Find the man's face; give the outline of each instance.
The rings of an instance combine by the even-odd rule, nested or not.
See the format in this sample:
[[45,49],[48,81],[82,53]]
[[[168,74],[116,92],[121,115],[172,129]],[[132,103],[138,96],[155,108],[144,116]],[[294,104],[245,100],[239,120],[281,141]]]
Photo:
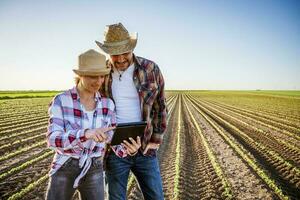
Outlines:
[[82,84],[84,88],[85,89],[90,92],[93,93],[97,92],[100,88],[104,81],[104,77],[106,76],[103,75],[99,75],[101,76],[82,76],[81,78]]
[[125,53],[118,55],[110,55],[110,60],[113,66],[119,70],[123,70],[123,71],[127,69],[133,62],[133,55],[132,51],[130,52]]

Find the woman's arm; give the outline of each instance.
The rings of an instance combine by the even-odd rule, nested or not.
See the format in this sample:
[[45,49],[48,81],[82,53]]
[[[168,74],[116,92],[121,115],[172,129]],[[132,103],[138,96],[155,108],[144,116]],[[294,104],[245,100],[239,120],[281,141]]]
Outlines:
[[70,130],[66,131],[66,123],[69,123],[68,122],[64,117],[62,103],[59,95],[53,99],[53,100],[49,108],[49,121],[47,135],[47,139],[48,147],[49,147],[58,151],[62,153],[64,153],[64,151],[76,148],[82,148],[84,143],[87,139],[85,136],[85,129],[78,129]]

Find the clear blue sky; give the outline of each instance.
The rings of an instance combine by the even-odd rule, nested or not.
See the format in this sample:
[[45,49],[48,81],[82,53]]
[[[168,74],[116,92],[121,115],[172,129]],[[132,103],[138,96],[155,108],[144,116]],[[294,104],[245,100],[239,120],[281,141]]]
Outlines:
[[149,1],[135,0],[125,1],[119,0],[101,1],[67,0],[69,1],[57,0],[47,1],[35,0],[18,1],[12,0],[0,0],[0,90],[31,89],[59,90],[72,88],[74,75],[72,70],[77,64],[77,55],[91,48],[99,50],[93,40],[103,41],[104,25],[121,22],[128,28],[129,32],[138,32],[139,37],[135,53],[140,56],[148,58],[156,62],[160,67],[164,75],[167,89],[300,89],[300,1],[282,0],[235,0],[179,1],[157,0]]

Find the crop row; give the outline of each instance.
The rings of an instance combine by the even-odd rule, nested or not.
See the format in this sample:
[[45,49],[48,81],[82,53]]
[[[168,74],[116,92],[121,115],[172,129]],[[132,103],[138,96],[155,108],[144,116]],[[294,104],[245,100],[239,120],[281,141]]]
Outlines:
[[252,95],[248,96],[244,94],[240,93],[235,94],[228,92],[223,93],[219,91],[218,95],[212,94],[204,95],[200,93],[188,93],[193,95],[195,97],[199,97],[202,99],[206,99],[210,101],[224,104],[237,107],[248,110],[252,110],[255,114],[272,117],[283,120],[288,122],[292,122],[292,124],[298,124],[300,127],[300,120],[299,105],[297,101],[290,98],[269,98],[266,96],[262,96]]
[[288,135],[293,137],[296,134],[300,135],[300,126],[298,126],[294,123],[291,123],[291,121],[288,121],[279,117],[273,117],[269,115],[265,115],[258,113],[255,111],[253,111],[233,106],[227,105],[217,102],[202,100],[204,102],[215,106],[216,107],[233,112],[234,112],[263,125],[267,126],[277,131],[283,131]]
[[284,140],[283,140],[277,136],[280,134],[276,133],[272,134],[263,130],[256,125],[252,124],[250,125],[247,121],[246,123],[246,118],[241,115],[240,115],[236,117],[230,112],[225,112],[218,108],[208,105],[207,103],[205,104],[199,100],[196,101],[202,105],[206,108],[219,115],[220,116],[222,116],[229,121],[234,125],[236,125],[243,129],[250,136],[254,139],[258,139],[260,141],[266,146],[281,154],[291,160],[292,160],[297,163],[300,158],[300,152],[299,148],[296,145],[298,144],[295,141],[295,145]]
[[[272,189],[280,196],[284,197],[281,187],[292,196],[296,193],[296,184],[299,183],[299,169],[283,158],[280,155],[269,148],[262,144],[262,141],[257,138],[255,140],[248,135],[238,126],[233,125],[231,121],[226,118],[219,113],[217,114],[208,109],[201,105],[194,99],[189,96],[189,98],[193,105],[197,110],[202,115],[220,132],[222,131],[216,127],[216,123],[222,127],[232,135],[235,139],[235,143],[227,138],[225,134],[222,135],[227,142],[239,153],[241,157],[245,159],[249,164]],[[255,159],[253,160],[245,155],[250,153]],[[243,152],[239,147],[240,145],[247,150]],[[284,173],[279,169],[284,169],[289,173]],[[292,173],[292,178],[288,175]],[[279,184],[279,188],[275,182]],[[208,117],[212,118],[210,121]],[[235,144],[239,143],[239,146]],[[288,188],[286,187],[288,184]]]
[[188,116],[192,119],[190,121],[192,122],[196,129],[199,135],[207,153],[209,159],[212,164],[212,165],[220,180],[221,180],[224,191],[222,194],[223,198],[228,199],[232,199],[233,197],[233,193],[230,185],[227,179],[227,177],[225,177],[224,173],[217,160],[215,155],[208,142],[206,137],[205,137],[203,132],[199,126],[193,114],[190,110],[188,106],[186,100],[185,102],[184,100],[187,112],[188,113],[184,116]]
[[40,116],[36,117],[30,117],[29,119],[13,120],[12,123],[8,124],[3,124],[3,126],[0,125],[0,133],[1,133],[8,130],[12,130],[16,128],[16,125],[19,127],[17,128],[21,127],[25,129],[37,123],[42,122],[47,122],[48,120],[48,116]]

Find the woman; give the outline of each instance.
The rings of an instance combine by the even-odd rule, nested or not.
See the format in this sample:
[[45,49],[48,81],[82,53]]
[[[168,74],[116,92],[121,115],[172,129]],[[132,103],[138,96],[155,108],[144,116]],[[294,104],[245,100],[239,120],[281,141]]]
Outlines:
[[48,146],[55,150],[55,154],[50,172],[50,178],[46,198],[50,200],[58,199],[67,200],[71,199],[76,189],[78,189],[82,199],[96,200],[104,199],[103,172],[103,163],[102,161],[106,143],[111,140],[112,131],[115,127],[116,120],[115,113],[115,107],[112,100],[101,96],[98,91],[102,85],[105,75],[110,74],[110,69],[106,67],[105,56],[93,50],[89,50],[79,56],[79,64],[78,69],[72,70],[79,76],[75,78],[76,85],[75,87],[56,96],[53,100],[48,111],[50,116],[47,137]]

